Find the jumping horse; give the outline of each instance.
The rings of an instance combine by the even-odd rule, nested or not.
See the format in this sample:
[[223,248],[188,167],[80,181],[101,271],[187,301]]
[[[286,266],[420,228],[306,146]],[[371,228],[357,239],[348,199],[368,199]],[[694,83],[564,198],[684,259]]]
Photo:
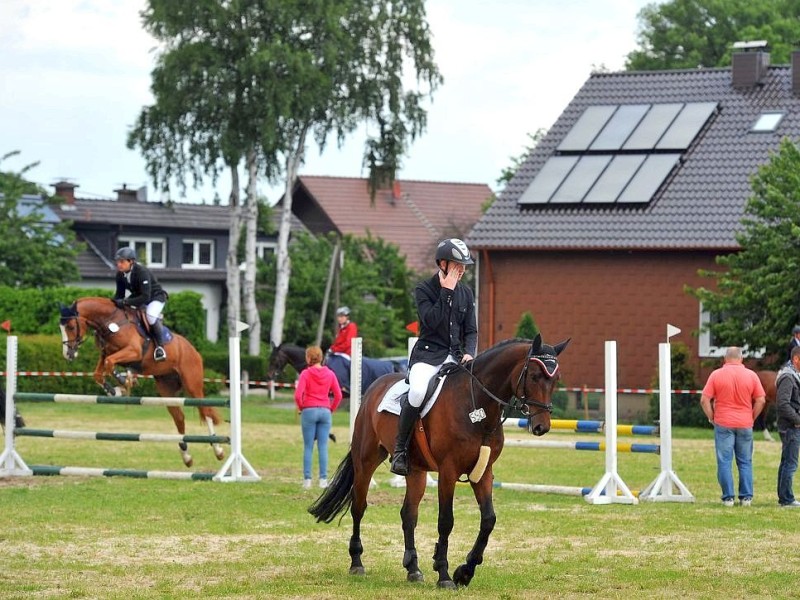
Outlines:
[[[496,521],[492,498],[493,486],[492,466],[503,450],[504,435],[502,423],[505,410],[518,410],[528,417],[528,430],[539,437],[549,432],[553,393],[560,378],[557,356],[568,346],[569,339],[553,346],[543,344],[538,334],[534,340],[514,339],[500,342],[447,376],[435,404],[416,427],[423,430],[426,448],[420,446],[419,430],[409,449],[410,467],[401,515],[405,549],[403,560],[409,582],[423,581],[415,545],[415,533],[420,503],[426,489],[427,471],[438,471],[438,538],[433,557],[433,568],[438,574],[437,587],[452,589],[470,584],[477,566],[483,562],[483,554]],[[354,521],[348,550],[351,558],[350,575],[363,575],[361,529],[372,475],[394,446],[399,417],[387,412],[378,412],[378,406],[389,388],[404,377],[400,374],[387,374],[378,379],[367,391],[354,423],[351,449],[339,466],[329,486],[307,510],[320,522],[329,523],[349,509]],[[469,481],[480,509],[480,526],[476,540],[464,563],[457,567],[451,580],[448,559],[448,540],[454,525],[453,504],[455,485],[466,474],[470,474]]]
[[[158,363],[153,359],[152,343],[142,330],[141,319],[134,308],[119,309],[110,298],[96,297],[86,297],[77,300],[69,307],[62,305],[60,323],[63,347],[62,352],[65,359],[71,361],[77,356],[79,347],[86,341],[89,331],[93,331],[100,354],[94,373],[94,380],[110,395],[116,395],[116,388],[109,383],[108,378],[118,379],[114,372],[117,364],[134,373],[153,376],[158,393],[163,397],[176,397],[182,390],[188,398],[204,398],[204,374],[202,357],[185,337],[172,332],[172,340],[166,344],[167,359]],[[201,421],[206,424],[210,435],[215,435],[214,426],[221,423],[220,414],[212,407],[200,406],[199,410]],[[181,407],[169,406],[168,410],[180,435],[185,435],[185,418]],[[186,442],[180,442],[179,447],[184,464],[189,468],[193,462]],[[224,449],[214,442],[212,447],[218,460],[224,459]]]

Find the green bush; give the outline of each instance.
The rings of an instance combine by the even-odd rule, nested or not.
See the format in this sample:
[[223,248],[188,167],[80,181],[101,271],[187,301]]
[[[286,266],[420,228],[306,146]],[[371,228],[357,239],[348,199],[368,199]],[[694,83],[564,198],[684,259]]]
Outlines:
[[519,322],[516,327],[515,336],[519,338],[530,339],[534,339],[540,332],[531,313],[527,311],[522,314]]

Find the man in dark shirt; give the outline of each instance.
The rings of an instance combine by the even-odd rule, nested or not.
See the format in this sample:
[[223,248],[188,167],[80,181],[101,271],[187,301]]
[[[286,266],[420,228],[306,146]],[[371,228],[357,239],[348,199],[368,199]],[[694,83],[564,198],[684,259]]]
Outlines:
[[415,298],[419,320],[419,338],[410,355],[408,380],[410,385],[407,403],[403,404],[399,421],[397,437],[391,463],[391,472],[400,475],[408,475],[408,463],[407,452],[412,428],[420,413],[430,380],[446,362],[467,362],[475,357],[477,342],[477,328],[472,290],[460,281],[468,265],[474,264],[468,248],[461,239],[451,238],[439,243],[435,257],[437,272],[433,277],[418,284],[415,289]]

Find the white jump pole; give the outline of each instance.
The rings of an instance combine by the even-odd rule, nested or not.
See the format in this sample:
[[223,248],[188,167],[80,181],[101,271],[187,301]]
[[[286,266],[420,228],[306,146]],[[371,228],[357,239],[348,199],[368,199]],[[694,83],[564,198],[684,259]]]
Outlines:
[[362,337],[355,337],[351,341],[350,380],[350,413],[349,417],[350,431],[350,443],[352,441],[355,419],[360,407],[361,401],[362,373],[363,341]]
[[[672,388],[671,373],[671,346],[668,342],[659,344],[659,419],[661,453],[660,457],[661,471],[655,480],[642,491],[639,497],[642,501],[665,502],[694,502],[695,498],[674,472],[672,468],[671,423],[671,392]],[[681,331],[678,328],[667,324],[667,340]],[[674,493],[676,488],[679,493]]]
[[5,391],[6,395],[5,420],[5,439],[4,450],[0,457],[0,477],[15,476],[29,476],[33,474],[16,450],[14,432],[16,411],[14,398],[17,382],[17,360],[18,338],[14,336],[7,336],[7,351],[6,386]]
[[228,482],[240,481],[251,482],[260,481],[261,478],[242,454],[241,423],[241,395],[242,387],[240,382],[241,378],[240,349],[240,333],[248,328],[248,324],[237,321],[236,335],[229,338],[230,404],[231,454],[214,477],[213,481]]
[[584,498],[589,504],[610,504],[614,503],[629,504],[637,504],[638,500],[632,493],[617,472],[617,352],[616,341],[605,341],[605,402],[606,472],[600,480]]

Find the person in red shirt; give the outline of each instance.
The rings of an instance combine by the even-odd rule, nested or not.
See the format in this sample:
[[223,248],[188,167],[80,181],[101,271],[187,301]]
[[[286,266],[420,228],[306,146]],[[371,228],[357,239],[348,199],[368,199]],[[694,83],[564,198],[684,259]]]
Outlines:
[[357,325],[350,320],[350,309],[346,306],[342,306],[337,309],[336,314],[338,325],[338,331],[336,336],[328,351],[331,353],[341,354],[346,355],[349,359],[351,352],[351,340],[358,335]]
[[327,488],[328,452],[328,441],[332,423],[332,412],[337,409],[342,399],[342,392],[338,381],[332,370],[322,364],[323,353],[319,346],[309,346],[305,355],[308,366],[300,374],[295,391],[296,406],[301,413],[301,426],[304,443],[303,468],[304,476],[303,489],[311,488],[311,477],[313,446],[316,439],[319,458],[319,488]]
[[732,463],[735,456],[739,477],[739,499],[742,506],[750,506],[753,495],[753,476],[752,465],[753,443],[753,422],[765,406],[765,392],[756,373],[744,366],[741,347],[728,347],[723,366],[710,374],[701,396],[701,406],[710,423],[714,426],[717,474],[722,493],[721,499],[725,506],[734,506],[734,486],[732,470]]

